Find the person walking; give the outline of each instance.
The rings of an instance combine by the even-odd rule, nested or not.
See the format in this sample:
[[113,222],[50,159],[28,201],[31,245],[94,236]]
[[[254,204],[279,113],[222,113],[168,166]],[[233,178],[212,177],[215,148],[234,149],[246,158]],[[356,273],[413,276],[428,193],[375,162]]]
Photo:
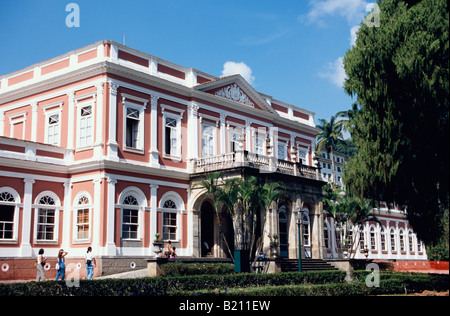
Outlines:
[[85,256],[86,261],[86,265],[87,279],[90,280],[92,279],[94,272],[94,266],[96,266],[96,260],[92,253],[92,247],[89,246],[87,249],[87,252]]
[[55,280],[58,280],[60,276],[62,281],[63,280],[65,279],[65,261],[64,257],[69,253],[67,252],[66,252],[62,249],[60,249],[58,253],[58,269],[57,274]]
[[46,265],[47,258],[44,257],[44,249],[41,248],[38,253],[38,256],[36,265],[37,271],[36,282],[43,281],[47,280],[46,279],[46,277],[44,269],[45,263]]

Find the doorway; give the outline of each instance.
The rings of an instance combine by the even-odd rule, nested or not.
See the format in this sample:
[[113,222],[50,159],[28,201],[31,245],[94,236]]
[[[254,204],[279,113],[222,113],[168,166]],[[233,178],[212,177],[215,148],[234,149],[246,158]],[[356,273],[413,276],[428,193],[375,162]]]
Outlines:
[[213,249],[214,245],[214,209],[210,202],[205,201],[201,207],[201,256],[203,257],[212,256],[214,253]]
[[287,258],[288,256],[288,224],[286,208],[287,207],[283,206],[279,209],[279,229],[280,251],[280,257],[283,258]]

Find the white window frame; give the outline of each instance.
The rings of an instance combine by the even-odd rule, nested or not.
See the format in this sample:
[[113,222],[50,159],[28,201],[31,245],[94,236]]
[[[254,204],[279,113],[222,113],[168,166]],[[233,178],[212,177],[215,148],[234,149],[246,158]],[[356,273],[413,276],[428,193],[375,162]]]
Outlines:
[[410,229],[408,229],[408,250],[410,254],[415,252],[416,247],[415,246],[415,238],[413,231]]
[[[243,144],[243,140],[245,136],[245,132],[244,131],[245,127],[240,125],[236,125],[235,123],[229,122],[228,123],[227,127],[228,131],[228,153],[237,152],[235,151],[241,150],[239,147],[240,142],[242,141],[242,146]],[[232,146],[233,147],[232,143],[234,143],[234,150],[233,150]]]
[[[181,161],[182,149],[181,121],[183,116],[183,110],[175,109],[181,114],[176,114],[171,112],[163,111],[166,109],[174,110],[174,108],[166,105],[162,105],[163,113],[163,157],[173,159],[171,160]],[[171,152],[169,153],[166,152],[166,137],[168,137],[166,130],[166,121],[168,118],[176,120],[175,134],[176,132],[176,142],[175,146],[176,152],[174,153]],[[172,149],[172,143],[171,146]]]
[[391,252],[397,252],[397,244],[395,228],[393,227],[391,227],[389,231],[389,235],[390,247]]
[[[208,122],[202,122],[201,126],[202,149],[201,147],[202,153],[202,157],[206,157],[215,156],[217,153],[217,128],[216,124]],[[211,153],[207,152],[205,152],[204,139],[205,135],[204,134],[205,129],[206,129],[208,128],[212,129],[212,136],[211,134],[212,140],[211,138],[212,144],[212,151]]]
[[14,202],[4,201],[0,201],[0,205],[12,206],[14,207],[13,224],[13,233],[12,238],[8,239],[0,239],[0,244],[3,243],[15,243],[18,241],[19,221],[19,216],[20,208],[24,206],[21,204],[20,195],[13,189],[9,187],[3,187],[1,188],[0,189],[0,193],[4,193],[2,192],[8,193],[12,195],[14,199]]
[[405,230],[402,228],[400,228],[399,231],[399,247],[400,253],[406,252],[406,245]]
[[385,227],[383,225],[380,229],[380,234],[381,250],[382,252],[386,252],[388,251],[387,236],[387,231]]
[[[92,227],[92,223],[93,209],[92,199],[89,193],[85,192],[78,193],[73,202],[73,239],[74,243],[89,243],[91,238]],[[87,224],[89,228],[88,233],[88,238],[78,238],[78,211],[83,210],[88,209],[88,222]],[[88,204],[78,204],[82,197],[86,197],[89,202]]]
[[[60,146],[61,142],[61,129],[62,111],[61,107],[57,109],[50,111],[45,111],[45,143],[48,144],[56,146]],[[49,130],[52,125],[56,125],[56,127],[53,127],[54,131],[52,136],[57,135],[58,139],[56,142],[54,141],[50,143],[49,136]],[[55,115],[58,115],[58,123],[56,124],[51,124],[50,126],[49,118]]]
[[[164,218],[164,214],[169,213],[176,214],[176,239],[170,239],[173,242],[181,242],[181,214],[184,209],[184,202],[180,195],[175,192],[171,191],[164,194],[161,198],[158,210],[161,214],[161,224],[160,228],[161,234],[161,238],[164,238],[164,225],[165,227]],[[164,208],[164,204],[169,200],[174,202],[177,208]],[[162,239],[167,241],[168,239]]]
[[376,251],[378,250],[377,239],[377,230],[375,226],[374,225],[370,225],[369,230],[369,241],[370,251]]
[[[59,235],[59,214],[61,209],[62,211],[60,200],[58,196],[54,192],[50,191],[43,191],[37,196],[35,200],[35,204],[32,206],[35,210],[34,215],[34,240],[36,244],[57,244]],[[38,239],[39,219],[39,209],[51,209],[55,211],[54,227],[53,234],[53,239],[49,240],[50,239]],[[46,196],[47,196],[53,199],[56,205],[39,204],[40,200]]]
[[[287,150],[288,144],[287,140],[278,140],[277,143],[277,158],[281,160],[287,160]],[[283,157],[280,157],[280,149],[283,153]]]
[[[77,127],[76,148],[79,149],[83,149],[92,148],[93,144],[94,144],[95,126],[95,109],[94,102],[90,101],[87,102],[77,103]],[[90,126],[91,131],[89,137],[90,135],[90,141],[82,145],[81,130],[82,120],[86,120],[89,116],[91,123],[91,128]],[[91,106],[91,115],[87,116],[82,116],[82,110],[87,107]],[[88,134],[86,134],[84,138],[86,138]]]
[[[144,153],[144,145],[145,141],[144,128],[145,124],[144,119],[144,114],[146,107],[146,102],[145,105],[135,103],[128,101],[126,97],[123,97],[123,106],[124,104],[123,111],[124,109],[123,116],[123,147],[125,151],[128,151]],[[132,109],[138,111],[138,119],[135,121],[138,121],[138,127],[137,134],[136,147],[131,146],[127,146],[127,129],[128,109]]]
[[[126,241],[143,241],[143,228],[144,214],[143,216],[144,211],[147,206],[147,200],[144,193],[140,189],[136,187],[129,187],[124,189],[120,195],[119,200],[119,204],[115,206],[120,209],[120,239]],[[137,238],[123,238],[123,221],[124,209],[128,209],[137,210],[138,212],[137,234]],[[133,196],[137,201],[139,205],[134,205],[124,204],[124,200],[129,196]]]
[[265,146],[266,140],[266,135],[258,132],[259,131],[255,131],[253,139],[253,152],[258,155],[266,155],[266,150]]

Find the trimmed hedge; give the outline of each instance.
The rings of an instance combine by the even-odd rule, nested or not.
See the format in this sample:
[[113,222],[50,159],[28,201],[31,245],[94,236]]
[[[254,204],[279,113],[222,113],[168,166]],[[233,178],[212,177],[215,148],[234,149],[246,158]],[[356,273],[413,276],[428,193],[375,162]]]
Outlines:
[[175,263],[167,263],[160,266],[163,271],[165,276],[176,276],[197,275],[201,275],[206,274],[211,275],[234,274],[234,265],[230,263],[189,263],[177,262]]
[[304,295],[317,296],[346,296],[388,294],[408,292],[420,292],[424,290],[432,290],[443,291],[449,289],[449,276],[390,272],[380,272],[380,287],[367,288],[365,281],[368,272],[360,271],[354,273],[355,282],[345,283],[345,271],[318,271],[316,272],[261,274],[200,275],[194,276],[146,278],[134,279],[79,280],[79,287],[68,287],[65,281],[54,281],[7,284],[0,284],[0,296],[151,296],[172,295],[176,296],[197,295],[231,295],[274,296]]

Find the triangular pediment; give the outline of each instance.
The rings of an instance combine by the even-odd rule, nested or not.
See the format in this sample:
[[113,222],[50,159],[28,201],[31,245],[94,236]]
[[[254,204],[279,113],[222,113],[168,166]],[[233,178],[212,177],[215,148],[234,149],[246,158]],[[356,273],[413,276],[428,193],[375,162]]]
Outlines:
[[276,114],[275,110],[268,103],[241,75],[234,75],[232,76],[224,77],[196,86],[195,89],[218,97],[237,102],[246,106],[247,106],[264,111]]

